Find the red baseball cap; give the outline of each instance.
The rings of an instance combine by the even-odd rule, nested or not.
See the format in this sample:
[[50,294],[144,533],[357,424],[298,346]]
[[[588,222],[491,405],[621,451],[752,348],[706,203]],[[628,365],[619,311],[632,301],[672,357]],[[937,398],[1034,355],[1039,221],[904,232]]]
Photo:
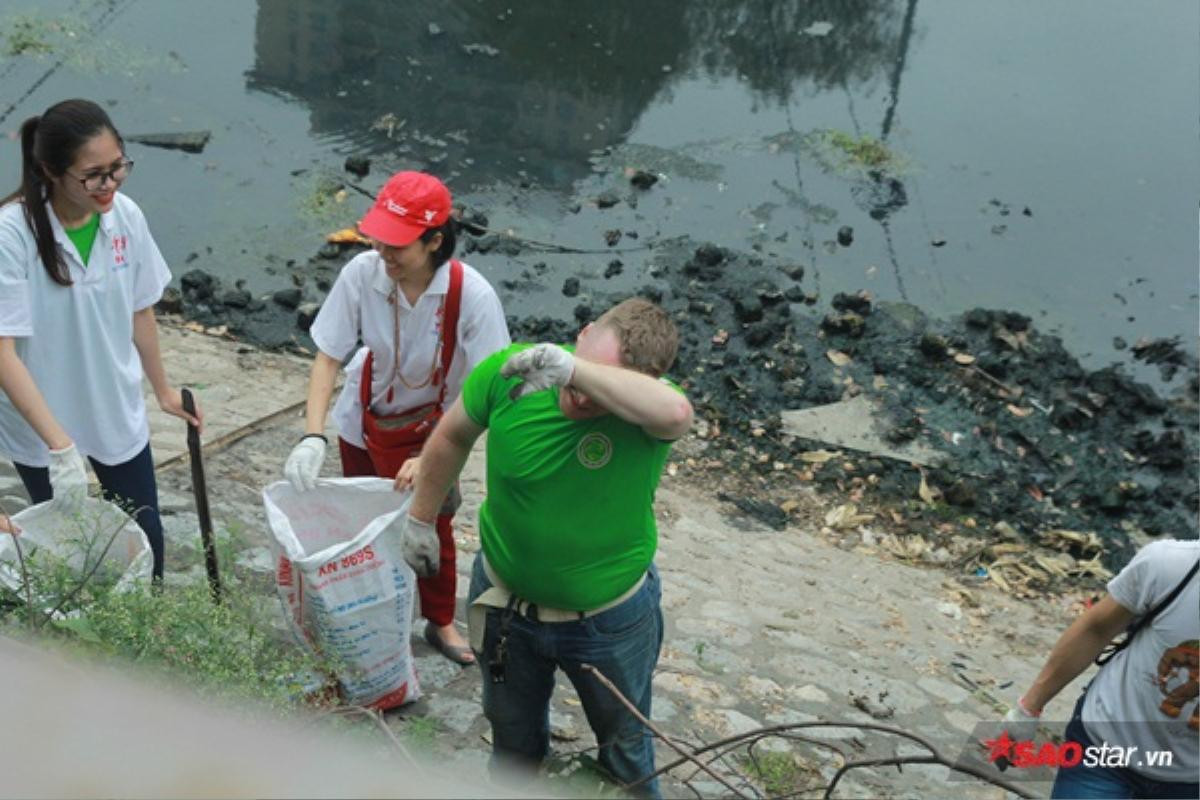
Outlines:
[[359,224],[360,231],[366,236],[391,246],[400,247],[410,244],[428,230],[442,226],[450,218],[452,201],[450,192],[440,180],[429,174],[413,171],[395,173],[381,189],[372,207]]

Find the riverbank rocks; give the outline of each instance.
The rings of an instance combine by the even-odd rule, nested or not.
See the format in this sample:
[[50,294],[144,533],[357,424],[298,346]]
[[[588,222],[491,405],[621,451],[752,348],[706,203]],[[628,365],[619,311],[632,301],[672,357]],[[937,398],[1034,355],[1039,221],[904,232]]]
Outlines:
[[[548,316],[509,317],[513,340],[572,342],[581,327],[617,301],[637,293],[661,303],[679,327],[681,347],[668,375],[685,390],[708,433],[692,452],[681,442],[676,471],[720,470],[731,510],[775,528],[795,514],[786,487],[796,480],[806,489],[852,497],[861,510],[876,502],[904,508],[899,518],[878,519],[882,536],[892,524],[929,530],[931,552],[945,546],[944,536],[977,536],[1002,520],[1032,540],[1047,529],[1094,531],[1106,544],[1105,563],[1117,564],[1138,537],[1160,533],[1195,534],[1200,508],[1200,463],[1195,403],[1187,388],[1200,386],[1196,361],[1175,355],[1174,342],[1141,344],[1146,361],[1185,362],[1186,378],[1168,399],[1116,366],[1088,372],[1056,337],[1038,332],[1028,316],[1010,310],[975,308],[953,318],[933,319],[912,304],[875,300],[865,291],[837,293],[822,310],[817,289],[788,279],[806,276],[800,265],[685,237],[659,241],[646,261],[629,259],[650,282],[632,289],[615,275],[615,259],[596,259],[580,274],[598,278],[607,271],[612,284],[583,287],[578,275],[562,282],[561,295],[581,300]],[[923,468],[780,433],[779,412],[832,403],[861,395],[880,408],[878,434],[889,444],[916,442],[948,454],[944,465]],[[296,286],[260,311],[222,305],[219,284],[196,269],[183,278],[183,313],[207,327],[227,325],[230,332],[270,346],[312,348],[304,332],[313,312]],[[308,265],[308,288],[334,271],[322,262]],[[535,291],[545,270],[532,267],[522,273]],[[482,245],[495,249],[508,237],[487,236]],[[832,350],[841,354],[836,365],[822,355]],[[830,452],[828,459],[808,460],[814,452]]]
[[636,170],[630,178],[630,183],[636,188],[642,190],[647,190],[655,184],[658,180],[658,176],[644,170]]
[[831,301],[831,305],[834,309],[845,312],[852,312],[861,316],[868,316],[871,312],[872,306],[870,297],[863,294],[858,294],[836,293]]
[[707,243],[697,248],[692,259],[683,266],[684,275],[695,276],[704,281],[710,282],[718,280],[721,276],[723,271],[720,267],[726,262],[728,255],[727,251],[716,245]]
[[200,269],[195,269],[183,274],[180,280],[183,297],[185,302],[191,304],[212,302],[215,292],[219,284],[219,280],[212,275]]
[[344,169],[360,179],[364,178],[369,174],[371,167],[371,159],[365,156],[359,155],[351,155],[346,158],[344,164]]
[[308,333],[321,307],[321,304],[313,302],[300,303],[297,309],[297,327],[302,331]]
[[249,307],[253,301],[251,293],[240,286],[223,292],[220,299],[222,304],[231,308],[245,309]]
[[858,338],[863,335],[865,328],[865,320],[860,314],[849,311],[839,314],[829,314],[824,317],[821,323],[821,327],[826,333],[854,338]]
[[164,291],[162,296],[156,305],[156,309],[159,313],[170,314],[181,314],[183,309],[183,297],[181,291],[173,287],[167,287]]
[[288,309],[296,309],[300,304],[302,297],[302,292],[298,287],[293,287],[276,291],[272,296],[272,300],[277,304]]

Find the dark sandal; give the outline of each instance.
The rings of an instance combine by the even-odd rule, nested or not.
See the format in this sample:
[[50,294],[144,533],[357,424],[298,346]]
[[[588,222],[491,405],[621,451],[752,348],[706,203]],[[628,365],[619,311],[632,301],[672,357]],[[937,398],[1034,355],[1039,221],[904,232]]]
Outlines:
[[437,651],[453,662],[463,666],[468,666],[476,663],[473,657],[473,652],[469,646],[452,646],[444,642],[438,634],[436,626],[431,622],[427,622],[424,631],[424,637],[427,643]]

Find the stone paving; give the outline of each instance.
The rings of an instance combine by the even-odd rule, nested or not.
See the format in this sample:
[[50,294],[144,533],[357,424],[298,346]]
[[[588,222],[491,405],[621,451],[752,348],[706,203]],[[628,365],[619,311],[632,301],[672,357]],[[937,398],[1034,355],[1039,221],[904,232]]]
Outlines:
[[[689,748],[767,726],[823,720],[891,724],[924,737],[954,759],[977,722],[999,717],[990,700],[1009,702],[1031,678],[1069,617],[1067,600],[1020,601],[942,569],[890,562],[804,528],[767,529],[712,498],[707,488],[664,476],[657,503],[666,637],[656,675],[653,719],[664,732]],[[256,414],[263,417],[300,401],[307,368],[301,359],[256,352],[228,341],[167,328],[163,336],[168,369],[177,376],[184,344],[210,428],[205,441],[216,441]],[[280,477],[284,459],[302,430],[301,411],[279,415],[205,458],[215,525],[236,533],[239,569],[268,578],[271,568],[260,489]],[[482,768],[489,750],[487,724],[480,712],[480,675],[475,667],[461,668],[433,652],[417,635],[412,644],[424,698],[388,716],[389,725],[402,734],[424,725],[429,756],[458,770]],[[950,781],[947,768],[907,764],[900,773],[894,767],[853,771],[839,784],[838,797],[1001,797],[1003,790],[971,781]],[[160,493],[168,544],[168,583],[204,580],[187,459],[177,459],[160,471]],[[483,457],[477,451],[463,474],[464,505],[456,520],[460,608],[478,539],[475,526],[483,489]],[[588,751],[595,742],[565,677],[554,695],[551,724],[557,763],[573,763],[567,756]],[[803,786],[824,783],[839,766],[834,756],[805,743],[775,738],[758,747],[789,755]],[[856,759],[867,753],[917,752],[899,739],[852,729],[818,729],[810,736],[840,745]],[[10,506],[24,493],[8,464],[0,465],[0,494]],[[682,782],[697,770],[691,766],[675,770],[663,789],[670,796],[695,797]],[[1071,686],[1049,707],[1047,719],[1065,719],[1078,692]],[[729,790],[702,774],[689,781],[704,796],[727,796]],[[747,770],[734,756],[715,764],[737,786]],[[264,591],[263,611],[284,625],[277,598]],[[324,474],[339,475],[336,449],[331,447]],[[675,759],[674,751],[659,743],[659,764]],[[805,497],[806,504],[834,503],[836,498]],[[155,411],[153,427],[175,426]],[[159,463],[175,454],[155,452]],[[192,368],[207,363],[208,374]]]

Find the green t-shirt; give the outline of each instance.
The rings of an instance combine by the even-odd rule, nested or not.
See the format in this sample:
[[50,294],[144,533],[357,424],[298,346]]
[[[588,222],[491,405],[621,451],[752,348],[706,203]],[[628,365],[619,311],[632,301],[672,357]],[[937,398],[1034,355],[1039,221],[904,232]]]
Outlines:
[[88,264],[91,250],[99,228],[100,217],[99,213],[93,213],[86,223],[76,228],[64,228],[65,232],[76,248],[84,265]]
[[590,610],[611,601],[630,588],[647,569],[657,548],[657,533],[652,501],[671,445],[612,414],[581,421],[568,420],[559,410],[557,389],[538,391],[513,402],[507,393],[520,379],[499,377],[499,369],[511,355],[531,345],[517,343],[483,360],[466,379],[461,395],[467,416],[487,429],[487,495],[479,513],[481,548],[494,571],[515,594],[536,604],[559,609]]

